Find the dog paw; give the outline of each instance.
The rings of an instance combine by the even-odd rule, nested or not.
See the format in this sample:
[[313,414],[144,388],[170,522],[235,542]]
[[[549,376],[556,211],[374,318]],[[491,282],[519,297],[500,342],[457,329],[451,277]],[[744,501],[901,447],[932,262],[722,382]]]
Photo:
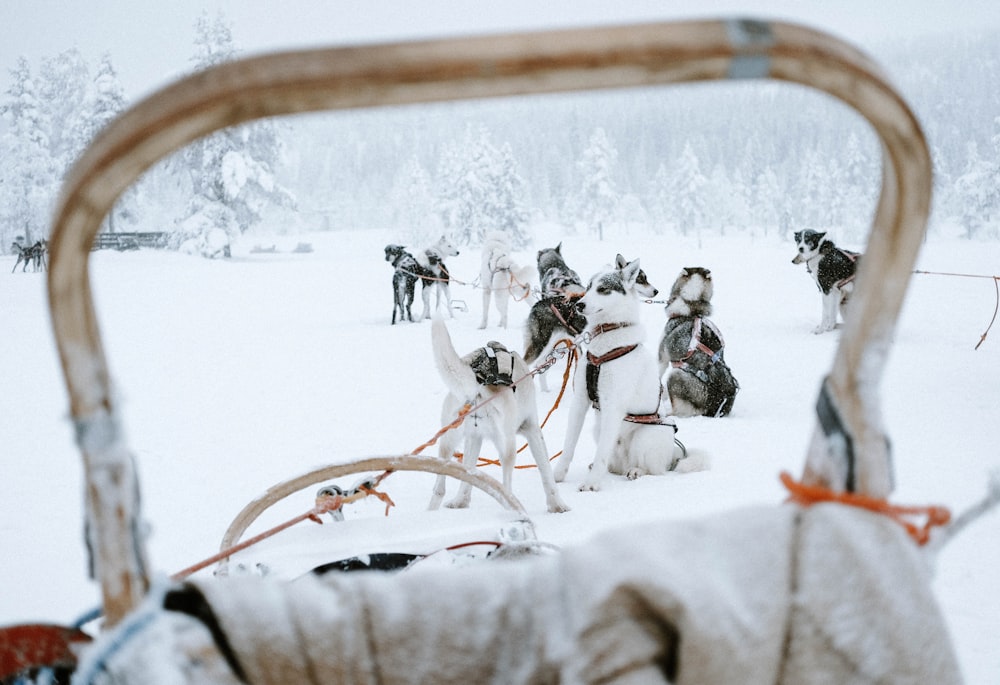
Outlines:
[[631,468],[633,469],[628,469],[625,473],[626,478],[629,480],[635,480],[646,474],[644,470],[636,468]]
[[470,507],[470,502],[468,498],[460,499],[455,499],[450,501],[445,504],[445,507],[452,509],[462,509]]
[[560,499],[556,498],[548,503],[547,509],[549,513],[563,513],[567,512],[572,509],[567,505]]
[[588,479],[584,483],[579,486],[579,491],[584,492],[595,492],[600,491],[601,487],[600,482],[593,481]]

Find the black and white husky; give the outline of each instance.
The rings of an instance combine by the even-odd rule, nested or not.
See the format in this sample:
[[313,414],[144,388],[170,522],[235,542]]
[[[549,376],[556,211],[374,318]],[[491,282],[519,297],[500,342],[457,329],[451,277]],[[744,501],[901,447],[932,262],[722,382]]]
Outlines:
[[391,324],[395,324],[397,320],[397,314],[400,321],[414,321],[411,310],[415,292],[415,286],[422,269],[414,256],[406,250],[404,246],[395,244],[385,245],[385,260],[393,266],[394,270],[392,278],[393,296],[393,311]]
[[502,231],[494,231],[486,235],[482,248],[480,281],[483,292],[482,320],[478,328],[483,329],[487,327],[491,300],[500,314],[499,326],[506,329],[508,321],[508,310],[511,299],[523,300],[531,293],[531,265],[518,266],[511,257],[511,248],[508,235]]
[[450,239],[443,235],[432,245],[414,256],[421,268],[423,312],[421,318],[426,319],[431,318],[430,296],[432,289],[436,295],[435,304],[435,310],[440,311],[443,302],[449,316],[453,317],[450,295],[450,275],[444,260],[451,256],[458,256],[460,252]]
[[684,452],[674,440],[676,424],[660,410],[662,392],[655,356],[644,346],[645,332],[640,323],[641,297],[637,288],[639,259],[618,268],[601,272],[592,278],[576,308],[587,318],[590,338],[586,364],[578,364],[573,398],[562,455],[555,469],[556,481],[564,479],[572,462],[587,411],[592,406],[596,411],[595,431],[597,443],[593,462],[580,490],[598,490],[605,474],[610,471],[634,479],[646,474],[655,475],[674,470],[689,471],[703,468],[700,458]]
[[724,359],[724,342],[721,332],[708,317],[712,312],[711,298],[715,292],[710,270],[700,267],[688,267],[683,269],[673,284],[665,311],[668,317],[659,346],[659,360],[661,377],[668,367],[672,367],[667,380],[667,388],[674,416],[725,416],[731,411],[739,385]]
[[[442,319],[435,317],[432,323],[432,345],[436,366],[449,392],[442,403],[441,419],[443,424],[451,423],[467,403],[474,407],[487,399],[493,399],[467,416],[459,427],[445,433],[439,440],[439,457],[450,460],[461,442],[465,467],[472,469],[477,462],[484,439],[493,443],[500,454],[503,486],[510,491],[516,456],[516,434],[524,435],[539,471],[546,497],[548,512],[564,512],[570,509],[559,497],[538,418],[534,386],[527,374],[529,369],[519,354],[508,350],[498,343],[492,343],[465,356],[458,356],[446,326]],[[457,508],[468,507],[471,496],[471,485],[463,482],[457,497],[446,506]],[[430,508],[438,508],[445,494],[445,479],[442,475],[436,481]],[[477,374],[485,365],[489,372]],[[511,388],[511,382],[522,381],[515,386]]]
[[830,240],[826,238],[826,233],[805,229],[794,234],[797,251],[792,264],[806,264],[807,270],[813,277],[822,296],[822,316],[820,324],[812,331],[817,334],[835,330],[837,323],[838,309],[841,319],[845,318],[847,306],[854,288],[854,281],[861,254],[839,248]]

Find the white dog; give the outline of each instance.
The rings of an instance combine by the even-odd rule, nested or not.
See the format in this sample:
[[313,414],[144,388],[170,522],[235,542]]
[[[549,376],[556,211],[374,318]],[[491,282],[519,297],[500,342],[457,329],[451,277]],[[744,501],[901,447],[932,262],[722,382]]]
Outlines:
[[495,231],[488,234],[483,242],[480,280],[483,291],[482,319],[479,328],[483,329],[487,327],[490,302],[492,298],[500,317],[499,326],[507,328],[508,310],[510,299],[523,300],[531,293],[531,278],[535,268],[531,265],[519,266],[510,258],[511,249],[508,235],[501,231]]
[[443,234],[437,242],[414,256],[420,266],[420,272],[422,283],[422,299],[424,307],[421,319],[431,319],[430,297],[432,288],[436,294],[435,305],[435,311],[440,311],[443,302],[449,316],[453,317],[450,296],[450,274],[443,260],[447,257],[460,255],[459,249]]
[[676,428],[673,419],[660,412],[662,392],[656,359],[643,343],[645,332],[640,323],[639,259],[622,267],[599,273],[592,278],[583,297],[577,304],[578,310],[587,318],[591,335],[587,356],[587,364],[578,366],[573,399],[562,455],[555,470],[556,481],[563,481],[573,459],[588,407],[593,406],[597,412],[595,431],[597,442],[593,464],[580,489],[597,491],[606,472],[613,472],[634,479],[644,475],[658,475],[674,470],[685,472],[703,468],[702,456],[687,452],[673,439]]
[[[474,407],[485,400],[492,400],[467,417],[458,428],[446,432],[439,440],[439,457],[449,460],[463,441],[463,462],[468,469],[475,468],[484,439],[488,439],[499,452],[504,487],[511,491],[513,471],[516,459],[516,434],[524,435],[539,471],[546,497],[548,512],[566,512],[570,509],[559,497],[538,419],[534,387],[526,364],[516,352],[512,352],[495,342],[462,357],[456,352],[449,333],[442,319],[435,317],[432,323],[432,344],[436,366],[449,391],[443,402],[441,418],[443,425],[452,422],[467,403]],[[457,508],[469,507],[472,485],[463,482],[458,495],[447,506]],[[445,476],[440,476],[436,482],[429,508],[438,508],[445,494]],[[522,380],[516,387],[510,387],[511,382]]]

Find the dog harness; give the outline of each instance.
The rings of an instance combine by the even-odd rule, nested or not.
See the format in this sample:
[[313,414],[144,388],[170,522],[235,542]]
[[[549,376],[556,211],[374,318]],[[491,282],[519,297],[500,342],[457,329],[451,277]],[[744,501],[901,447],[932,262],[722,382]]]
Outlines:
[[[851,262],[856,262],[861,255],[861,253],[851,251],[835,246],[834,247],[837,251]],[[836,282],[835,287],[840,288],[854,280],[856,275],[856,270],[855,272]],[[808,273],[812,274],[813,272],[811,267],[808,261],[806,261],[806,268]],[[817,286],[822,293],[822,288],[817,281]]]
[[[550,302],[549,307],[552,312],[567,331],[576,336],[581,333],[569,323],[567,319],[559,309],[554,302]],[[566,302],[570,303],[574,306],[572,299],[567,299]]]
[[[632,344],[615,348],[600,356],[587,352],[586,380],[588,396],[594,409],[600,410],[598,388],[600,368],[604,363],[623,357],[636,349],[639,344]],[[658,414],[659,403],[662,398],[662,384],[655,412],[643,414],[627,414],[623,420],[635,423],[663,425],[669,425],[673,427],[676,433],[677,426],[673,421],[666,420]],[[597,325],[591,332],[591,338],[604,333],[631,325],[627,323],[612,323]]]
[[[670,361],[673,367],[689,372],[703,382],[708,383],[708,376],[703,370],[693,368],[688,361],[697,350],[709,356],[711,363],[722,362],[725,344],[721,332],[710,320],[697,316],[693,320],[692,334],[686,355],[680,359]],[[718,339],[720,344],[718,350],[713,350],[702,341],[701,335],[703,326],[707,327]],[[670,318],[677,318],[677,314]]]
[[[476,376],[477,382],[481,385],[513,386],[513,356],[507,348],[497,341],[489,341],[486,346],[479,349],[473,353],[470,365]],[[516,386],[511,389],[516,392]]]

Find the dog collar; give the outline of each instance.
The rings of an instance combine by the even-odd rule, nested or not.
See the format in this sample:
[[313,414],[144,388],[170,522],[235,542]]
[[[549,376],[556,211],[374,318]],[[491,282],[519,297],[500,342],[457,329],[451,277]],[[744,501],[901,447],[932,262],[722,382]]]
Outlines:
[[590,332],[591,337],[595,337],[598,335],[633,325],[631,322],[618,322],[616,323],[605,323],[599,324],[593,328]]

